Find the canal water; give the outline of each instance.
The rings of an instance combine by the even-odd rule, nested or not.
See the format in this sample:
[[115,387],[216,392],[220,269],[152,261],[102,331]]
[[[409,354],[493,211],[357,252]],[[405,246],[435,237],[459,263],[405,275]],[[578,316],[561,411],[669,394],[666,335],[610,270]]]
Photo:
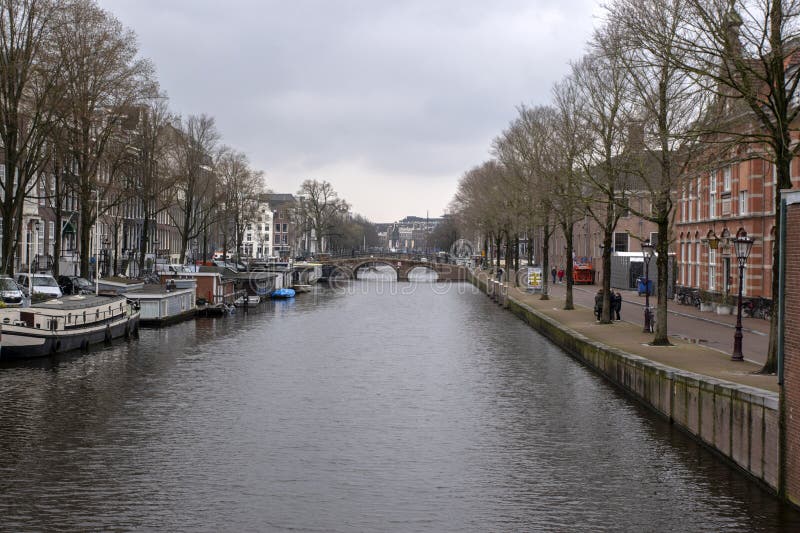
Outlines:
[[201,319],[164,329],[142,331],[140,340],[51,359],[2,366],[0,375],[0,531],[80,530],[243,531],[295,530],[300,531],[752,531],[799,530],[799,517],[697,444],[627,398],[466,284],[387,283],[379,272],[367,278],[306,294],[222,319]]

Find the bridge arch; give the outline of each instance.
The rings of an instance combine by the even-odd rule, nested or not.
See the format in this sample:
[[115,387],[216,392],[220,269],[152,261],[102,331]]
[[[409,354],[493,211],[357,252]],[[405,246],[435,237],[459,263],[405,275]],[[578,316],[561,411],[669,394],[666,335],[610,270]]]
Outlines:
[[400,277],[400,270],[395,261],[394,264],[390,259],[374,258],[349,264],[353,274],[353,279],[357,279],[358,273],[359,271],[370,268],[370,267],[385,266],[391,267],[399,281]]
[[401,258],[381,257],[357,257],[336,259],[328,262],[336,276],[356,279],[358,270],[375,265],[385,265],[390,267],[396,272],[398,281],[408,281],[408,275],[414,268],[424,268],[437,274],[437,281],[468,281],[468,271],[464,266],[445,263],[432,262]]

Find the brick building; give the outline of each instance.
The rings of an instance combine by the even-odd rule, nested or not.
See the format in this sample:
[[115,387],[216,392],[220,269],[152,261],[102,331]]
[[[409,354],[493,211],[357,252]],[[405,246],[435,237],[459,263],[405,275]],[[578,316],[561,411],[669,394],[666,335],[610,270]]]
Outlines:
[[[800,505],[800,328],[785,326],[797,324],[800,319],[800,298],[785,298],[785,308],[784,317],[778,325],[784,330],[782,410],[782,416],[785,422],[785,430],[780,441],[784,451],[784,481],[786,497],[796,505]],[[792,191],[784,194],[786,205],[785,265],[784,272],[785,286],[784,295],[795,295],[800,293],[800,191]]]
[[[679,285],[722,294],[728,292],[734,295],[738,290],[737,263],[731,240],[742,230],[755,240],[744,274],[743,296],[771,298],[772,270],[772,252],[775,232],[774,203],[776,178],[773,165],[760,157],[754,150],[742,148],[733,152],[729,159],[712,168],[687,178],[678,196],[675,229],[679,270],[677,278]],[[800,162],[796,160],[792,164],[792,184],[800,183]]]

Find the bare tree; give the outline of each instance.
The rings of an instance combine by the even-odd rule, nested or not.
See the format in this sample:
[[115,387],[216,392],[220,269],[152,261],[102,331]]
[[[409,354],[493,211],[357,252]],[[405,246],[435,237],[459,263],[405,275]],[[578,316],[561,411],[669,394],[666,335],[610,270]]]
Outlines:
[[217,180],[212,166],[213,162],[212,158],[219,136],[213,118],[203,114],[198,116],[191,115],[173,131],[174,135],[171,145],[170,163],[175,191],[175,203],[167,212],[181,239],[180,250],[180,262],[184,263],[189,242],[199,236],[222,212],[216,208],[216,200],[220,192],[217,186]]
[[[552,198],[550,192],[550,180],[544,169],[544,150],[550,136],[543,119],[543,109],[520,106],[518,116],[493,144],[494,153],[507,169],[509,177],[507,195],[517,199],[512,203],[519,228],[528,235],[528,262],[533,260],[532,236],[541,228],[543,236],[542,266],[545,272],[549,269],[549,244],[554,226],[552,222]],[[541,299],[549,299],[548,279],[545,275]]]
[[507,236],[510,218],[508,211],[508,198],[504,189],[506,178],[503,174],[508,171],[498,160],[490,160],[467,171],[460,180],[457,191],[451,205],[452,210],[458,215],[468,232],[475,232],[482,237],[484,254],[491,265],[493,256],[497,268],[500,268],[504,241]]
[[658,298],[655,335],[652,343],[656,345],[669,345],[667,326],[667,300],[669,273],[669,250],[675,213],[672,196],[673,191],[679,190],[697,148],[693,133],[699,122],[706,95],[676,64],[681,56],[686,54],[677,37],[685,14],[685,0],[653,0],[646,2],[635,0],[617,0],[608,7],[613,23],[619,25],[622,38],[622,58],[628,71],[633,109],[629,122],[637,124],[641,129],[641,140],[636,147],[630,142],[631,153],[627,170],[647,191],[650,197],[650,210],[646,212],[631,209],[636,215],[657,224],[656,261],[658,272],[657,294]]
[[580,158],[586,149],[587,139],[579,117],[581,103],[578,96],[578,88],[573,77],[568,77],[554,87],[555,106],[549,114],[548,121],[552,135],[547,150],[549,171],[553,185],[551,190],[555,216],[565,238],[566,244],[566,293],[564,310],[574,310],[573,293],[573,277],[574,225],[583,213],[582,184],[585,179],[579,164]]
[[146,255],[151,242],[151,235],[156,229],[154,225],[158,215],[173,205],[175,192],[167,164],[171,148],[171,144],[175,139],[170,125],[175,119],[168,110],[166,98],[158,96],[137,109],[138,123],[132,145],[135,155],[127,171],[135,178],[135,199],[139,202],[142,214],[142,225],[139,237],[137,262],[139,272],[144,271]]
[[0,5],[0,139],[2,143],[4,174],[0,182],[0,213],[2,217],[2,258],[0,269],[4,273],[11,273],[14,265],[15,248],[21,224],[25,197],[31,190],[32,182],[47,162],[46,144],[53,122],[52,109],[60,94],[56,89],[60,74],[59,58],[52,53],[50,37],[54,21],[55,4],[49,0],[5,0]]
[[[779,292],[780,241],[781,237],[780,198],[781,190],[792,188],[791,163],[800,150],[800,145],[796,141],[800,108],[797,104],[800,75],[797,62],[800,57],[800,2],[781,0],[685,0],[686,7],[680,31],[675,32],[675,41],[682,53],[667,55],[668,59],[692,76],[695,81],[716,98],[709,110],[717,115],[712,127],[702,130],[704,143],[721,144],[721,152],[741,143],[750,143],[752,149],[774,165],[776,180],[774,191],[774,225],[776,229],[772,252],[772,285],[773,305]],[[769,350],[762,372],[773,373],[777,370],[777,336],[778,312],[771,313]],[[669,36],[659,30],[652,38],[664,41]]]
[[224,146],[217,154],[215,166],[221,190],[221,221],[224,228],[231,227],[237,252],[241,254],[243,240],[246,224],[255,219],[258,209],[258,196],[264,192],[263,172],[254,170],[251,168],[246,154]]
[[586,212],[602,228],[602,288],[603,300],[601,323],[611,323],[610,293],[611,289],[611,255],[613,248],[613,235],[623,209],[617,204],[626,203],[626,190],[625,175],[628,120],[630,112],[627,107],[630,100],[628,89],[630,85],[629,72],[622,61],[620,37],[614,25],[607,25],[596,33],[591,43],[592,51],[572,66],[572,72],[582,104],[579,108],[579,119],[587,139],[586,149],[579,157],[585,179],[583,199]]
[[155,90],[152,78],[153,69],[149,61],[137,57],[138,51],[134,33],[90,0],[74,0],[59,9],[54,31],[54,42],[60,59],[63,95],[65,102],[60,111],[63,131],[72,156],[74,167],[74,181],[71,185],[80,200],[80,258],[82,275],[88,275],[89,267],[91,229],[98,216],[108,211],[126,198],[115,180],[128,163],[130,153],[127,149],[128,141],[124,123],[134,108]]
[[301,198],[298,210],[302,219],[307,220],[307,227],[314,231],[319,247],[318,252],[325,252],[327,241],[333,233],[339,218],[349,207],[345,201],[339,198],[337,193],[328,181],[305,180],[297,193]]

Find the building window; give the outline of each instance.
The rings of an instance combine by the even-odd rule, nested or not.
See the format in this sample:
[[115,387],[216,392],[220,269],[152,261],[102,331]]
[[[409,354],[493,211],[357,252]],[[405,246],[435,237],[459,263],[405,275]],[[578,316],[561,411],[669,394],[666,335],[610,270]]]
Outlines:
[[650,243],[655,247],[658,243],[658,233],[656,232],[651,232],[649,236]]
[[739,191],[739,215],[747,215],[749,211],[748,210],[748,194],[746,190],[742,191]]
[[714,219],[716,216],[716,198],[717,182],[716,173],[712,172],[710,176],[709,195],[709,218]]
[[288,232],[288,223],[283,223],[283,232],[286,233]]
[[723,169],[723,192],[727,192],[731,191],[731,176],[732,172],[731,170],[731,166],[728,166]]
[[698,241],[695,246],[695,275],[694,286],[700,287],[701,271],[701,245]]
[[716,266],[716,250],[709,249],[708,258],[709,263],[708,264],[708,290],[712,291],[715,290]]
[[48,230],[49,236],[49,238],[51,241],[55,239],[55,222],[51,220],[48,224],[49,232]]
[[686,246],[687,253],[685,257],[686,261],[685,261],[687,269],[686,286],[692,286],[692,272],[693,268],[692,257],[692,250],[693,246],[690,241]]
[[629,235],[625,232],[619,232],[614,234],[614,251],[619,252],[628,252],[628,247]]
[[680,272],[681,272],[680,278],[683,285],[687,285],[687,267],[686,269],[687,263],[687,247],[686,243],[681,243],[681,268]]

